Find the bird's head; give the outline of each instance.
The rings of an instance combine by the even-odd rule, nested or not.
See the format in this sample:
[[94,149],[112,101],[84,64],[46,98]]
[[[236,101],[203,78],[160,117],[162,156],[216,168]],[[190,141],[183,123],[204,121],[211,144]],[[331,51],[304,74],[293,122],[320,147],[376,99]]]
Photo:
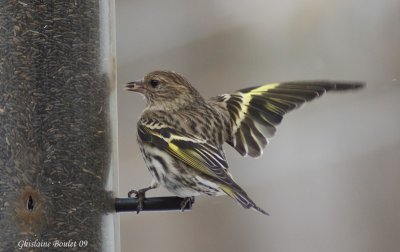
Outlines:
[[140,93],[144,95],[147,101],[147,105],[149,109],[174,110],[187,106],[195,102],[204,101],[200,95],[182,75],[169,71],[153,71],[140,80],[130,82],[125,85],[126,90]]

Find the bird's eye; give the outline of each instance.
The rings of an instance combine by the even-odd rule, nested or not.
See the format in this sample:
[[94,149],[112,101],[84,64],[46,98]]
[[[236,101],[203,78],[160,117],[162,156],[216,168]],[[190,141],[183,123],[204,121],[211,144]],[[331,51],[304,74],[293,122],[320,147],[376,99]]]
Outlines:
[[155,79],[151,79],[153,80],[150,80],[150,85],[154,88],[155,88],[159,85],[159,81]]

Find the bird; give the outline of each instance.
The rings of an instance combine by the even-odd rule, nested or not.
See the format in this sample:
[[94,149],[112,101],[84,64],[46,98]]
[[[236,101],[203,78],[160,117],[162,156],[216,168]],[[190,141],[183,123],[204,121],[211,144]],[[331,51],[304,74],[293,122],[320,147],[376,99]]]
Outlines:
[[276,126],[280,124],[285,114],[318,97],[329,91],[341,91],[358,89],[364,86],[364,82],[350,81],[300,81],[271,83],[242,89],[229,94],[222,94],[206,99],[200,94],[184,76],[175,72],[166,70],[157,70],[149,73],[142,79],[130,82],[124,85],[126,90],[140,93],[145,97],[146,105],[137,123],[137,140],[145,163],[153,178],[150,186],[137,190],[129,190],[128,197],[136,196],[139,200],[137,214],[142,210],[146,191],[157,188],[160,184],[173,194],[183,198],[181,205],[183,210],[186,204],[193,201],[195,196],[204,194],[212,196],[226,194],[247,209],[252,209],[266,215],[270,215],[255,203],[231,175],[223,147],[224,143],[230,144],[241,156],[259,157],[263,154],[263,150],[276,131]]

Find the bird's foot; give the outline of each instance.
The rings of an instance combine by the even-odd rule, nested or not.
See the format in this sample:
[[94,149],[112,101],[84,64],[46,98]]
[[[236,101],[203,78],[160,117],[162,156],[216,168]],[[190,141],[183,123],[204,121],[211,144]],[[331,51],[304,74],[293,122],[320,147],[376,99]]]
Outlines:
[[187,198],[183,198],[183,199],[180,205],[181,205],[181,210],[183,213],[185,209],[188,204],[189,204],[189,208],[194,202],[195,198],[193,197],[185,197]]
[[152,186],[151,186],[137,190],[130,190],[128,193],[128,197],[131,198],[133,193],[134,195],[135,193],[134,197],[138,199],[137,214],[139,214],[139,212],[143,210],[144,201],[145,197],[145,193],[149,190],[155,188]]

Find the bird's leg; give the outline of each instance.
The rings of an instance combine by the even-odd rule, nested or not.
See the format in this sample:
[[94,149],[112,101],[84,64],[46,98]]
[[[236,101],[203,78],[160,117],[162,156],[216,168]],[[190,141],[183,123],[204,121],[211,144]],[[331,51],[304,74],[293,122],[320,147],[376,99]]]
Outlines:
[[181,211],[183,212],[187,204],[191,204],[190,205],[194,203],[194,197],[185,197],[187,198],[183,198],[183,199],[180,205],[181,205]]
[[137,211],[137,215],[143,208],[143,206],[145,197],[145,193],[149,190],[157,188],[159,185],[157,181],[155,180],[153,180],[150,186],[137,190],[130,190],[128,193],[128,197],[131,198],[133,193],[134,195],[135,193],[135,198],[137,198],[139,202],[138,201]]

